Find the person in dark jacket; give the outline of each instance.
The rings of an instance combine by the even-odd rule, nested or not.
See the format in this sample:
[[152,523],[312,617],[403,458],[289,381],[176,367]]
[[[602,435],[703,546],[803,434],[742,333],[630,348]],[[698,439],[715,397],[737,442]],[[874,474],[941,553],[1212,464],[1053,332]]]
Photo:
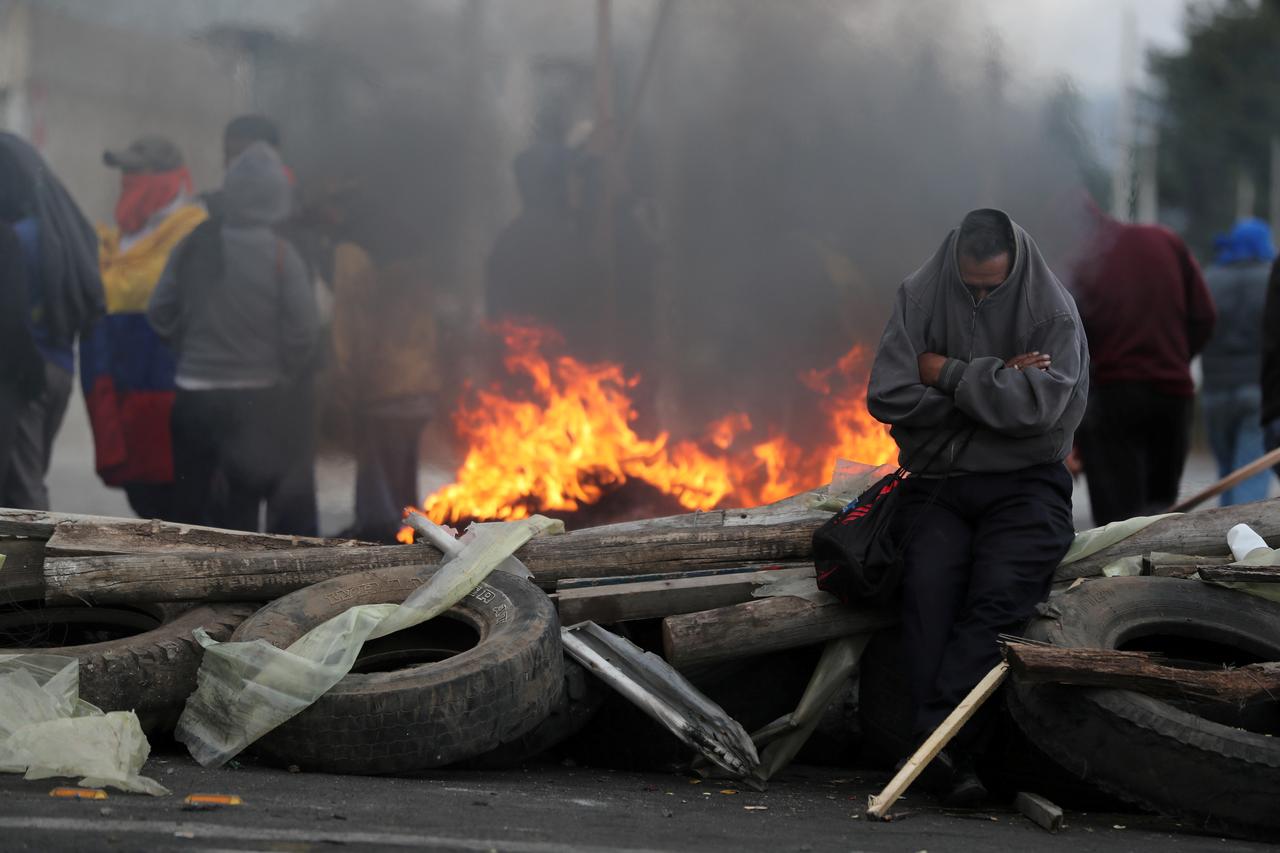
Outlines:
[[172,411],[176,520],[246,530],[258,530],[260,505],[278,491],[288,468],[291,416],[282,410],[289,397],[281,392],[310,362],[318,328],[315,299],[305,267],[296,250],[272,229],[290,213],[290,186],[278,156],[268,144],[259,142],[246,148],[227,168],[219,215],[204,222],[175,250],[151,297],[147,314],[152,326],[175,350],[177,392]]
[[[1268,453],[1280,446],[1280,257],[1272,265],[1268,281],[1263,318],[1261,384],[1261,419],[1265,448]],[[1280,478],[1280,463],[1272,468]]]
[[1078,449],[1088,483],[1094,523],[1099,525],[1127,518],[1164,512],[1175,503],[1189,446],[1194,394],[1190,362],[1207,345],[1217,314],[1198,265],[1184,242],[1170,230],[1157,226],[1122,224],[1090,206],[1092,236],[1084,260],[1076,267],[1073,288],[1090,346],[1092,369],[1090,402],[1078,436]]
[[[1268,224],[1250,217],[1239,222],[1230,233],[1218,239],[1216,259],[1204,276],[1219,315],[1219,323],[1202,356],[1203,377],[1202,408],[1210,444],[1222,478],[1264,454],[1261,383],[1263,338],[1262,322],[1270,265],[1276,254]],[[1222,493],[1221,500],[1223,506],[1266,499],[1270,477],[1265,471]]]
[[[974,210],[949,234],[932,258],[904,280],[872,365],[867,402],[870,413],[890,427],[908,473],[892,526],[904,563],[902,621],[917,738],[924,739],[999,660],[998,634],[1018,630],[1048,592],[1053,573],[1073,539],[1072,480],[1063,463],[1087,404],[1089,355],[1080,319],[1071,296],[1048,267],[1031,237],[1000,210]],[[938,767],[951,773],[940,783],[952,802],[970,801],[985,795],[967,756],[976,735],[972,725],[949,749]]]
[[[20,137],[0,131],[0,221],[5,227],[6,255],[1,286],[7,290],[4,325],[12,326],[19,318],[26,330],[0,345],[7,351],[0,372],[6,375],[9,394],[0,411],[0,506],[49,510],[50,502],[45,482],[54,443],[71,394],[74,369],[73,350],[76,339],[104,313],[104,295],[98,269],[97,237],[91,225],[38,152]],[[32,345],[42,358],[38,372],[29,358]]]

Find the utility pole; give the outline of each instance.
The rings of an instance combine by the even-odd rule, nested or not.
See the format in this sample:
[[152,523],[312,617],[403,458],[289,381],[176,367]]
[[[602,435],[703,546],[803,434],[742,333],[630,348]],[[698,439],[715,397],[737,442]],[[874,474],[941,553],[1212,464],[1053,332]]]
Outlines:
[[606,340],[617,341],[619,331],[615,213],[615,201],[620,174],[617,159],[617,134],[613,106],[614,72],[612,52],[611,0],[597,0],[595,65],[594,76],[595,123],[591,147],[601,163],[602,177],[595,235],[598,255],[602,261],[603,316],[601,321],[607,331]]
[[1136,23],[1132,5],[1126,5],[1123,13],[1121,37],[1120,78],[1120,89],[1116,120],[1116,150],[1117,156],[1112,175],[1112,216],[1123,222],[1132,222],[1135,160],[1134,130],[1135,116],[1134,102],[1136,39]]

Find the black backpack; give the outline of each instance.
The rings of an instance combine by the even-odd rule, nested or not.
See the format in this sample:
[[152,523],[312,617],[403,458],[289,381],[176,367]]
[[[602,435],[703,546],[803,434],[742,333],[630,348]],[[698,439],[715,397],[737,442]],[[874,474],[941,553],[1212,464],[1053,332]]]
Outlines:
[[[909,474],[904,466],[880,479],[818,528],[813,535],[812,546],[818,588],[834,595],[843,603],[883,608],[896,602],[903,575],[901,545],[892,535],[891,524],[902,493],[901,483]],[[972,429],[965,428],[946,435],[926,465],[926,470],[953,440],[968,431],[952,462],[962,453],[972,435]]]

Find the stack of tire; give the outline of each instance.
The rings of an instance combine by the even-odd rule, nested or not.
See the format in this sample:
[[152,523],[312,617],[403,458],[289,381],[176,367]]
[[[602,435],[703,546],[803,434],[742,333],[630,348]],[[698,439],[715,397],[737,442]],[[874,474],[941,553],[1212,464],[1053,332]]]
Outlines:
[[[351,672],[307,710],[261,738],[252,751],[273,763],[309,770],[361,774],[407,773],[462,762],[485,767],[512,766],[552,746],[585,726],[601,703],[604,691],[581,667],[564,659],[555,606],[531,581],[496,571],[478,588],[438,619],[366,644]],[[80,697],[106,711],[135,710],[149,736],[170,734],[195,686],[202,652],[192,633],[202,627],[215,641],[265,640],[283,649],[321,623],[355,605],[399,603],[434,571],[413,567],[374,570],[336,578],[291,593],[265,606],[243,604],[44,607],[36,601],[0,606],[0,653],[40,652],[78,658]]]
[[[1161,699],[1127,690],[1025,683],[1014,677],[1005,690],[1005,706],[993,709],[997,746],[983,768],[990,784],[1005,790],[1032,790],[1081,808],[1115,807],[1115,800],[1182,819],[1203,831],[1275,840],[1280,829],[1280,697],[1233,707],[1205,701]],[[1199,667],[1280,661],[1280,604],[1194,580],[1136,577],[1096,579],[1049,599],[1026,629],[1028,639],[1065,647],[1159,651],[1176,665]],[[863,658],[860,692],[860,720],[869,742],[883,746],[882,761],[902,756],[911,746],[903,651],[895,635],[878,635]],[[1099,802],[1098,791],[1111,800]]]
[[16,602],[0,606],[0,654],[37,653],[76,657],[79,662],[79,697],[105,711],[136,711],[143,729],[151,735],[171,733],[190,694],[196,689],[196,676],[203,650],[193,637],[194,629],[203,628],[214,640],[227,641],[237,626],[256,608],[250,604],[161,604],[130,607],[44,606],[37,602]]

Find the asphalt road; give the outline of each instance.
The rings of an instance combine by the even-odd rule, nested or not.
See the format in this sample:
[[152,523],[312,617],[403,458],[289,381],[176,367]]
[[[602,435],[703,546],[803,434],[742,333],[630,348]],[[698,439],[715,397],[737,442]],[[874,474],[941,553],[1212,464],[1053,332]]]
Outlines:
[[[558,765],[536,765],[504,772],[436,771],[418,778],[380,778],[291,773],[246,763],[232,769],[205,770],[177,751],[151,758],[144,771],[173,791],[161,798],[111,792],[105,801],[56,800],[47,794],[63,780],[26,781],[17,776],[0,776],[0,850],[45,851],[395,850],[508,851],[512,853],[674,851],[1024,851],[1210,851],[1265,850],[1269,847],[1196,834],[1170,820],[1138,814],[1068,814],[1066,828],[1051,835],[1009,810],[949,811],[937,807],[926,795],[909,792],[893,822],[870,822],[862,815],[867,797],[886,781],[885,775],[803,767],[790,769],[764,793],[675,775],[627,773]],[[244,803],[211,811],[185,811],[181,800],[190,793],[238,794]]]

